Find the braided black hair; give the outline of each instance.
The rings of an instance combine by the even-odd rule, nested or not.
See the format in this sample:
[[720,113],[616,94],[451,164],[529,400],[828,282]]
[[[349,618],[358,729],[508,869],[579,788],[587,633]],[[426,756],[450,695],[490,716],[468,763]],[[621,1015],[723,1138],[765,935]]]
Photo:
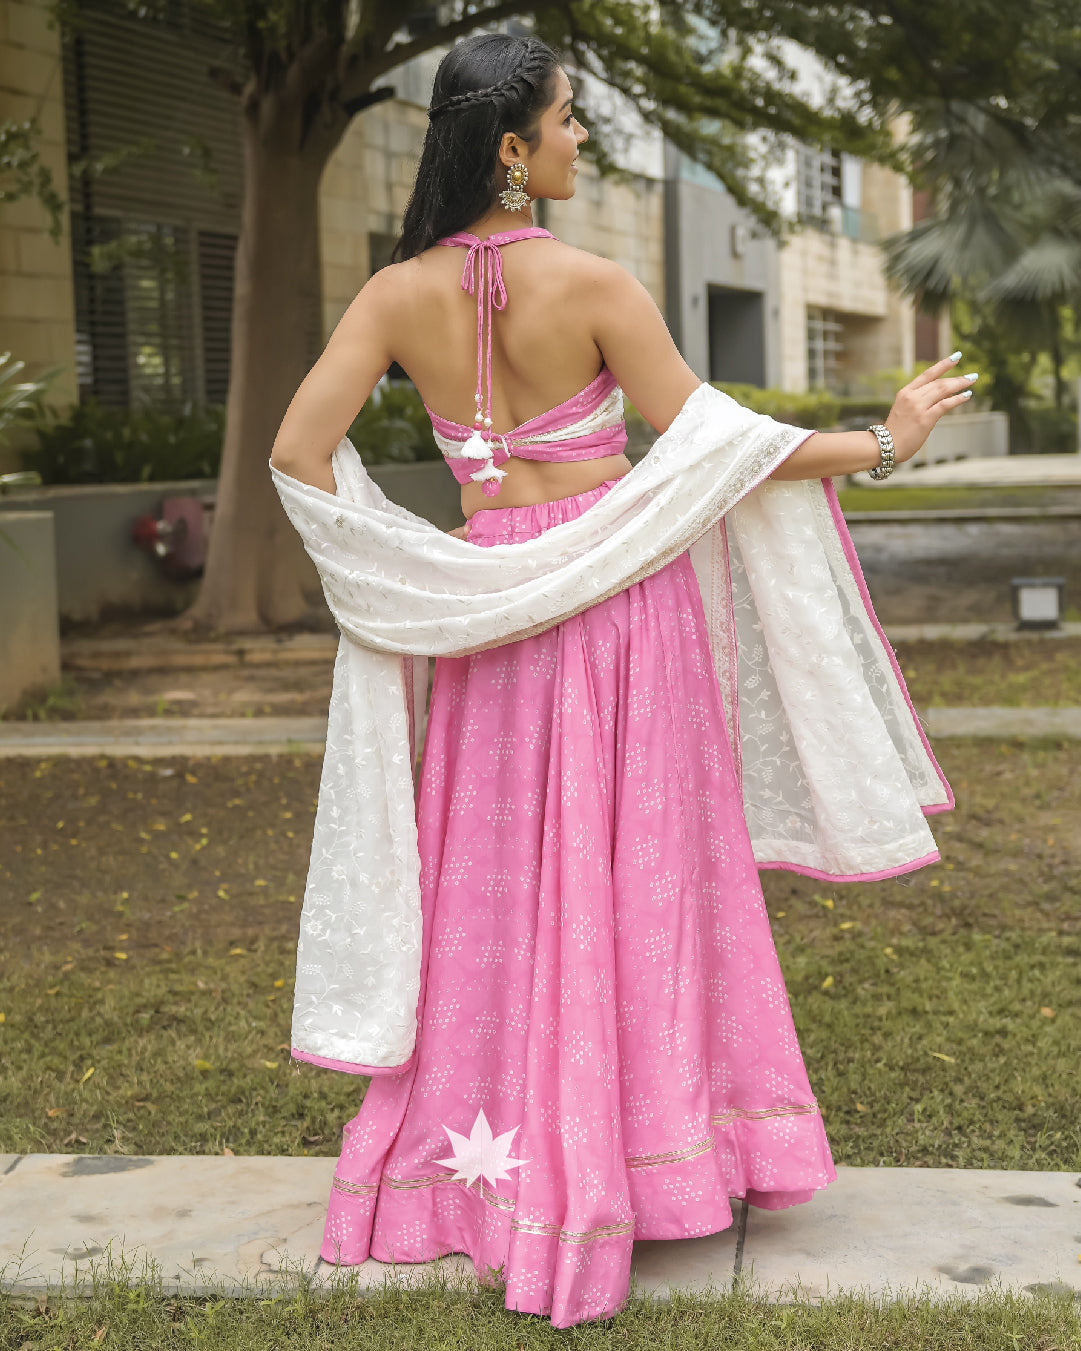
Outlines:
[[529,144],[535,139],[539,118],[551,100],[553,77],[560,64],[554,52],[538,38],[484,33],[456,44],[443,59],[435,75],[427,131],[412,193],[404,213],[402,233],[393,253],[394,262],[417,256],[443,237],[471,225],[492,206],[501,185],[497,180],[498,150],[503,134],[513,131]]

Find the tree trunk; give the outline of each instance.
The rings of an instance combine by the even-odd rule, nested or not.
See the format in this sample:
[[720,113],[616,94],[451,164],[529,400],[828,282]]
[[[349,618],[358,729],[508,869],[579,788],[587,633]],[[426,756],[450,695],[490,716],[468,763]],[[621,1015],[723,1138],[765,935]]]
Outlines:
[[233,302],[230,377],[222,463],[204,578],[196,601],[179,622],[184,626],[223,632],[250,632],[313,620],[321,613],[306,601],[302,581],[317,589],[316,574],[282,509],[267,466],[272,444],[289,402],[321,348],[321,306],[318,189],[330,148],[311,144],[301,150],[289,116],[274,126],[264,97],[243,115],[244,185]]

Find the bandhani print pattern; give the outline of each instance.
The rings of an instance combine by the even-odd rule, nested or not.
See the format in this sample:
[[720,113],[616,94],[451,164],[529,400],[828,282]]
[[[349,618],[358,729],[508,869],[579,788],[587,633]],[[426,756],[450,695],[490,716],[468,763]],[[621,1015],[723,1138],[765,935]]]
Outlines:
[[[681,554],[658,572],[540,634],[469,656],[437,660],[417,810],[423,913],[422,994],[416,1056],[403,1073],[372,1078],[358,1116],[346,1125],[337,1178],[362,1190],[333,1189],[321,1255],[330,1262],[424,1262],[451,1252],[468,1253],[479,1272],[502,1268],[507,1308],[549,1316],[557,1328],[612,1315],[627,1299],[634,1239],[684,1239],[723,1230],[732,1223],[731,1197],[774,1209],[802,1202],[836,1177],[823,1127],[803,1065],[753,857],[700,592],[689,558]],[[538,507],[491,509],[474,515],[470,538],[478,546],[522,540],[569,520],[603,498],[608,487]]]

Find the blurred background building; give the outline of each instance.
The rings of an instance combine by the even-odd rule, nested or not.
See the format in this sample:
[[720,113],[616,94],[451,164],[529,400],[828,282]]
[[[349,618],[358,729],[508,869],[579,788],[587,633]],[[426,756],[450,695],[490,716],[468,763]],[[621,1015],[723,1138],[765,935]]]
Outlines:
[[[57,404],[92,398],[113,407],[222,403],[228,386],[233,257],[239,226],[241,165],[234,96],[207,78],[209,69],[228,67],[223,35],[183,3],[167,6],[158,25],[128,19],[119,0],[83,0],[79,34],[63,44],[44,0],[8,0],[0,42],[0,117],[38,119],[42,152],[69,207],[59,245],[44,235],[42,207],[29,198],[0,211],[0,346],[27,360],[29,375],[56,365],[65,369],[49,395]],[[620,262],[639,278],[661,306],[677,343],[698,376],[799,391],[820,386],[844,394],[862,394],[873,375],[940,356],[946,339],[941,323],[921,317],[885,283],[877,240],[913,221],[913,192],[899,175],[845,155],[793,147],[784,170],[784,210],[799,226],[782,244],[765,233],[713,177],[632,116],[611,151],[624,172],[605,178],[586,160],[574,201],[541,204],[540,221],[562,239]],[[322,334],[312,336],[316,351],[370,273],[388,261],[424,132],[435,52],[392,73],[394,97],[357,116],[324,175],[321,198]]]

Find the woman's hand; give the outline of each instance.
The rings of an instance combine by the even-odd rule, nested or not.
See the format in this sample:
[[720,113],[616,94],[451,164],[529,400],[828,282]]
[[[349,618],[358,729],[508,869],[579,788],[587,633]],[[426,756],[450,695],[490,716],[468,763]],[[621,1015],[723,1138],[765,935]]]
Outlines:
[[[893,438],[895,463],[900,464],[912,458],[923,445],[934,426],[945,413],[970,400],[972,385],[978,377],[974,374],[959,377],[947,376],[960,359],[960,353],[955,353],[931,366],[899,391],[885,423]],[[877,439],[870,431],[850,432],[816,432],[798,446],[770,477],[781,481],[845,476],[875,468],[880,464],[881,454]]]
[[898,392],[885,425],[893,436],[896,463],[902,463],[912,458],[921,449],[937,422],[945,413],[969,400],[977,374],[946,378],[960,360],[961,353],[957,352],[929,367]]

